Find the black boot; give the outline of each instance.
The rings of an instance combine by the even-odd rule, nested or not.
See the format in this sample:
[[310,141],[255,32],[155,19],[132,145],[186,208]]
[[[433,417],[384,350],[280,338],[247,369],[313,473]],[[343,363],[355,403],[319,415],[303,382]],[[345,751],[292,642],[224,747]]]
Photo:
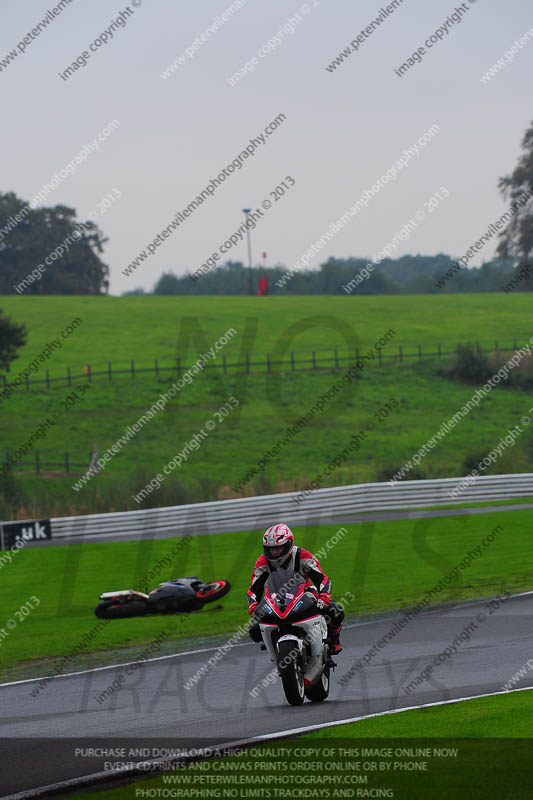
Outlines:
[[328,633],[330,642],[329,646],[330,654],[333,655],[338,655],[342,650],[340,642],[340,635],[341,625],[337,629],[331,630]]

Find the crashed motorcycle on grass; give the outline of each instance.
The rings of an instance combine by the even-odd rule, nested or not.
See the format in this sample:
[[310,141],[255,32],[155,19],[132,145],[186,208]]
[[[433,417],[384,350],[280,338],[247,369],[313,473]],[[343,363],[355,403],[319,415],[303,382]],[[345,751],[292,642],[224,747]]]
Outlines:
[[264,644],[260,646],[269,652],[272,661],[276,664],[286,698],[291,705],[301,705],[305,698],[313,702],[322,702],[328,697],[330,685],[330,670],[336,666],[329,655],[329,642],[326,620],[317,605],[316,590],[298,573],[288,570],[278,570],[270,575],[265,584],[264,595],[255,612]]
[[101,601],[95,609],[95,615],[101,619],[116,619],[143,616],[147,614],[161,614],[200,611],[204,605],[219,599],[228,593],[231,587],[229,582],[225,580],[218,580],[207,583],[202,582],[198,577],[194,576],[160,583],[158,587],[148,593],[129,589],[103,593],[99,596]]

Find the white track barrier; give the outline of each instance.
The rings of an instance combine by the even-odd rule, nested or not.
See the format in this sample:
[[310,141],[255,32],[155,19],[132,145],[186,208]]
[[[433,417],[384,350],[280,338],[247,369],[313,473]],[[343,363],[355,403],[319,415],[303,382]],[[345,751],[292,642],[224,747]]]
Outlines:
[[370,483],[321,489],[312,492],[299,503],[295,500],[301,493],[296,492],[133,511],[58,518],[51,519],[53,538],[101,534],[155,534],[159,531],[175,531],[177,535],[188,533],[216,533],[243,530],[255,530],[280,519],[288,524],[321,524],[332,523],[360,512],[416,509],[438,505],[450,505],[507,500],[515,498],[533,497],[533,473],[522,474],[483,476],[453,499],[448,493],[461,483],[462,478],[448,478],[398,482],[393,486],[389,483]]

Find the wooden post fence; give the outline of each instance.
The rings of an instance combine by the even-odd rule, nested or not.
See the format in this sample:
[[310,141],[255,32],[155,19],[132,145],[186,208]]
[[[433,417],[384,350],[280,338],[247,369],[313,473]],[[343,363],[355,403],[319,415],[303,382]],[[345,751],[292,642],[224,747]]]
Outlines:
[[[253,362],[250,353],[246,353],[242,362],[237,359],[233,363],[223,354],[220,362],[207,365],[208,368],[221,369],[225,375],[232,369],[238,370],[243,368],[249,375],[252,365],[259,370],[272,373],[276,367],[293,372],[302,364],[302,370],[309,369],[315,371],[330,364],[330,368],[340,369],[344,362],[349,364],[354,356],[356,364],[361,358],[361,350],[357,347],[345,355],[340,355],[338,347],[321,351],[311,350],[311,358],[306,354],[299,358],[299,354],[291,351],[288,359],[280,362],[273,361],[271,352],[259,357]],[[96,376],[105,376],[109,381],[116,380],[117,376],[128,375],[132,381],[137,379],[137,373],[153,373],[158,380],[164,371],[173,371],[171,359],[168,366],[162,365],[158,359],[154,359],[152,368],[136,367],[135,358],[123,363],[124,368],[120,369],[110,361],[104,362],[102,369],[94,370],[92,365],[88,364],[78,368],[66,366],[66,383],[70,388],[76,380],[85,380],[90,383]],[[449,351],[439,342],[429,348],[424,356],[422,343],[406,347],[398,344],[397,355],[395,348],[377,348],[377,362],[380,367],[388,361],[403,363],[409,359],[416,359],[451,356],[459,342]],[[62,376],[52,377],[48,369],[44,369],[44,377],[31,378],[26,374],[20,387],[29,391],[32,386],[37,385],[45,386],[48,391],[56,383],[60,386],[64,386],[65,380]],[[519,348],[517,339],[513,339],[513,345],[499,340],[487,340],[483,350],[483,342],[477,341],[470,344],[480,354],[494,350],[499,353],[515,351]],[[179,378],[189,367],[176,356],[175,365]],[[0,373],[0,391],[10,385],[9,377]]]

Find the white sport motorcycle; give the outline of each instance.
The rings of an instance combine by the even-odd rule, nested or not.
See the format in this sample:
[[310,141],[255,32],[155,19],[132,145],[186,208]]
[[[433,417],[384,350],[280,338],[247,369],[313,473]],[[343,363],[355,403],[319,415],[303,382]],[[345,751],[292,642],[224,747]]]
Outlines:
[[305,698],[313,702],[321,702],[328,697],[330,685],[330,668],[334,665],[329,656],[329,643],[326,621],[317,606],[316,589],[308,586],[306,581],[300,574],[290,570],[278,570],[270,575],[265,584],[264,595],[255,612],[255,616],[259,623],[264,644],[261,648],[268,650],[272,660],[277,666],[286,698],[291,705],[301,705]]

